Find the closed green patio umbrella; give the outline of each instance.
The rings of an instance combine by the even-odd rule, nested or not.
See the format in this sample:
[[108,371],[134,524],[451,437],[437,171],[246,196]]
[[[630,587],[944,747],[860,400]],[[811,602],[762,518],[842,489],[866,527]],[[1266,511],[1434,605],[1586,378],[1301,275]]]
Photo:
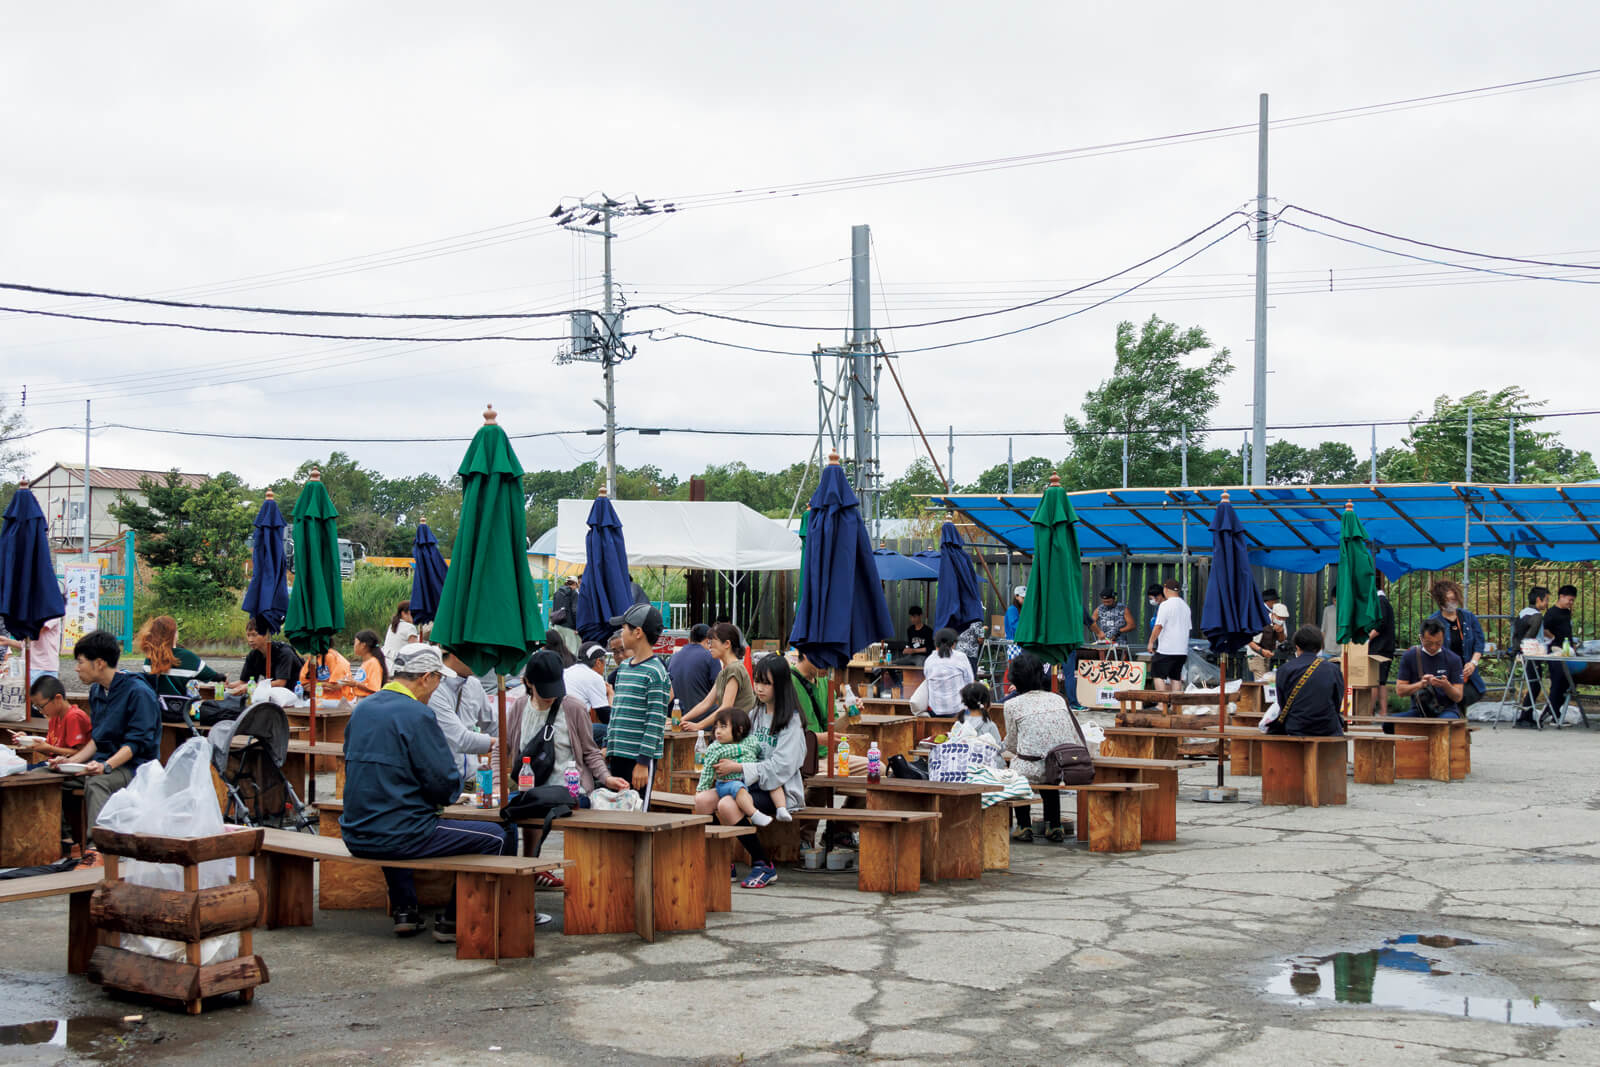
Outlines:
[[[1337,589],[1337,639],[1342,645],[1366,643],[1372,630],[1379,625],[1381,618],[1377,597],[1375,564],[1365,529],[1351,501],[1347,501],[1341,520]],[[1350,699],[1348,652],[1341,648],[1346,707]],[[1374,713],[1383,714],[1384,709],[1375,708]]]
[[1081,585],[1081,561],[1075,526],[1077,517],[1057,474],[1053,474],[1031,519],[1034,534],[1035,550],[1026,593],[1015,635],[1016,642],[1048,663],[1064,663],[1083,640],[1083,599]]
[[491,405],[484,413],[484,423],[472,440],[458,470],[463,482],[461,518],[433,627],[432,641],[455,653],[476,675],[492,670],[498,675],[498,719],[501,777],[501,804],[507,800],[506,784],[512,772],[507,752],[505,674],[519,671],[528,654],[543,641],[545,632],[526,556],[526,518],[522,481],[523,469]]
[[[345,626],[336,509],[320,477],[320,471],[314,468],[295,505],[293,523],[295,558],[295,573],[283,633],[295,650],[314,657],[320,670],[323,656],[333,645],[336,636]],[[316,726],[316,673],[311,688],[309,718],[310,737],[313,742],[319,741]],[[265,663],[267,677],[271,678],[271,647],[269,634]]]

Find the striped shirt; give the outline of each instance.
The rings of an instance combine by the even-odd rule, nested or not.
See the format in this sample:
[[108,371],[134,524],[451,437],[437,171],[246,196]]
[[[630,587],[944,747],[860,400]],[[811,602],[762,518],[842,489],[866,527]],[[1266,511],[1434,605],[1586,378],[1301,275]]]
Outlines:
[[607,754],[639,760],[659,758],[662,753],[662,739],[667,717],[668,700],[671,686],[665,662],[660,656],[653,655],[641,662],[623,661],[617,669],[614,684],[614,695],[606,740]]

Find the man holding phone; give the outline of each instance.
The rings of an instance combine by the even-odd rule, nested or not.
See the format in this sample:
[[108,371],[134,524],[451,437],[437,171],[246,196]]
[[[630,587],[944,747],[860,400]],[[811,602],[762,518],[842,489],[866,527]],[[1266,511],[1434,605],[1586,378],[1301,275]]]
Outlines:
[[1413,705],[1408,712],[1396,713],[1401,716],[1457,719],[1461,717],[1460,706],[1463,694],[1462,660],[1445,646],[1445,628],[1438,620],[1429,618],[1421,626],[1421,644],[1406,651],[1401,660],[1396,690],[1401,697],[1410,697]]

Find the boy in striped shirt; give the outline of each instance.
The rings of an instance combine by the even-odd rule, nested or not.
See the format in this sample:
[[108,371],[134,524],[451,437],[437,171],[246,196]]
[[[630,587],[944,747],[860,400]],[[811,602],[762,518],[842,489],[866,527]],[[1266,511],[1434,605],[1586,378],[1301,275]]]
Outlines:
[[661,755],[671,689],[670,679],[663,659],[655,654],[653,647],[663,628],[662,615],[652,604],[642,603],[633,605],[621,615],[608,620],[612,626],[619,626],[625,658],[619,663],[613,685],[614,691],[606,742],[610,774],[628,780],[644,801],[644,810],[648,810],[654,762]]

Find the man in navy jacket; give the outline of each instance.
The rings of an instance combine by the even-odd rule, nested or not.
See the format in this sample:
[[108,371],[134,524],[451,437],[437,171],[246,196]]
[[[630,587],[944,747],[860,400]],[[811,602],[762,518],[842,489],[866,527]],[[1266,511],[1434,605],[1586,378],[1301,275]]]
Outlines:
[[[446,670],[438,649],[430,645],[410,644],[396,656],[392,681],[377,693],[358,702],[347,726],[344,744],[346,779],[340,834],[352,855],[370,859],[410,859],[463,854],[501,854],[506,840],[495,824],[440,819],[440,810],[461,794],[461,780],[456,760],[427,702]],[[411,869],[384,867],[395,933],[403,937],[413,936],[424,928]],[[434,939],[447,943],[455,940],[455,899],[453,891],[448,910],[435,916]]]

